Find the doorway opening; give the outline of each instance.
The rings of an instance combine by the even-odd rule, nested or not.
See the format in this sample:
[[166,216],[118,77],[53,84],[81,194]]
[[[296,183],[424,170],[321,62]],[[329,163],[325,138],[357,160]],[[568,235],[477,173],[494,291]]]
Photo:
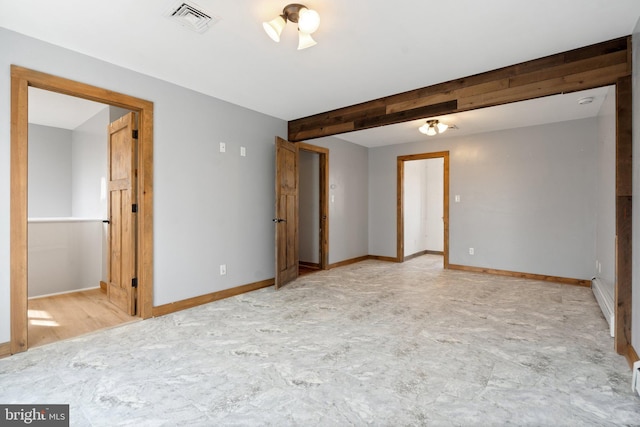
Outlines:
[[29,87],[28,174],[28,347],[34,347],[140,319],[112,306],[108,289],[109,219],[108,178],[109,174],[108,147],[110,123],[129,113],[128,110],[40,89]]
[[137,263],[136,269],[138,309],[137,315],[143,319],[151,317],[152,313],[153,279],[153,103],[137,98],[17,66],[11,65],[11,166],[11,238],[10,242],[11,256],[11,338],[10,349],[12,354],[28,350],[28,213],[27,209],[28,189],[28,88],[33,87],[98,102],[133,111],[139,116],[137,156],[137,172],[138,180],[136,188],[138,194],[137,209],[138,228],[135,234]]
[[328,205],[327,201],[328,183],[328,158],[329,150],[325,148],[303,143],[298,143],[299,161],[298,175],[299,183],[299,231],[298,235],[299,243],[299,275],[311,274],[316,271],[326,269],[328,264]]
[[[300,275],[299,236],[299,216],[300,176],[299,172],[300,156],[300,150],[318,154],[317,182],[319,199],[317,207],[319,214],[316,223],[319,227],[318,260],[314,265],[317,269],[328,269],[329,232],[328,203],[327,199],[328,189],[328,171],[329,149],[300,142],[292,143],[276,136],[275,141],[275,216],[272,221],[276,224],[275,239],[275,288],[277,289],[296,279]],[[315,226],[310,225],[309,234],[313,235]],[[315,179],[311,179],[313,187]],[[312,198],[311,205],[316,202]],[[315,252],[312,245],[311,253]],[[315,216],[312,211],[309,216]]]
[[397,157],[397,261],[401,262],[423,254],[438,254],[443,256],[443,268],[449,268],[449,151],[401,156]]

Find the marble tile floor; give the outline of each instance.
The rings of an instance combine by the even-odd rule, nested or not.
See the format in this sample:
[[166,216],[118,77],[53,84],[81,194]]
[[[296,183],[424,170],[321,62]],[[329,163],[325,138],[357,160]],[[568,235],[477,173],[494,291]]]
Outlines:
[[442,257],[428,255],[400,264],[370,261],[305,276],[277,292],[271,287],[158,318],[151,319],[40,347],[0,360],[0,403],[70,403],[71,425],[86,426],[254,426],[348,426],[352,425],[397,426],[599,426],[640,425],[640,399],[630,391],[631,373],[625,359],[614,352],[609,330],[589,288],[478,274],[441,270]]

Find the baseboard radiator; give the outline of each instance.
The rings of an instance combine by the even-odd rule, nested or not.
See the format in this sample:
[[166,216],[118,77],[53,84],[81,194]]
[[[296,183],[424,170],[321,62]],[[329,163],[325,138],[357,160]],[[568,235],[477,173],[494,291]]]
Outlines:
[[614,338],[615,324],[615,318],[614,303],[612,298],[609,293],[604,290],[604,283],[598,278],[593,278],[592,281],[592,290],[606,320],[609,324],[610,330],[610,335]]

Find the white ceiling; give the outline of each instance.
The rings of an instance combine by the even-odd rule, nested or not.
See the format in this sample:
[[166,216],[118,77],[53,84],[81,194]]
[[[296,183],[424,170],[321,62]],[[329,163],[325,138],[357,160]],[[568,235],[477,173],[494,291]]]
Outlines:
[[[295,26],[288,24],[278,45],[264,34],[261,22],[275,17],[288,2],[279,0],[197,0],[196,5],[221,19],[203,34],[196,34],[163,16],[177,2],[173,0],[19,0],[0,0],[0,26],[128,68],[285,120],[290,120],[365,101],[478,73],[630,34],[640,16],[640,0],[450,0],[437,2],[432,0],[305,0],[305,4],[321,14],[321,28],[313,35],[319,45],[302,51],[296,51],[297,40]],[[354,134],[342,138],[362,138]]]
[[103,104],[39,89],[33,87],[29,87],[29,104],[28,119],[29,123],[72,130],[85,122],[107,106]]

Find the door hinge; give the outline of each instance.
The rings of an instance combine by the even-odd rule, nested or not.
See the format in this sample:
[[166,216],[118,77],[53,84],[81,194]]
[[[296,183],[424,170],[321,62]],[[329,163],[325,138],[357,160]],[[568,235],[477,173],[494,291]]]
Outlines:
[[132,138],[134,139],[138,139],[138,130],[132,130]]
[[137,213],[138,211],[138,205],[136,204],[132,204],[132,213]]
[[138,283],[137,278],[132,278],[132,280],[131,284],[133,288],[137,288],[138,287]]

